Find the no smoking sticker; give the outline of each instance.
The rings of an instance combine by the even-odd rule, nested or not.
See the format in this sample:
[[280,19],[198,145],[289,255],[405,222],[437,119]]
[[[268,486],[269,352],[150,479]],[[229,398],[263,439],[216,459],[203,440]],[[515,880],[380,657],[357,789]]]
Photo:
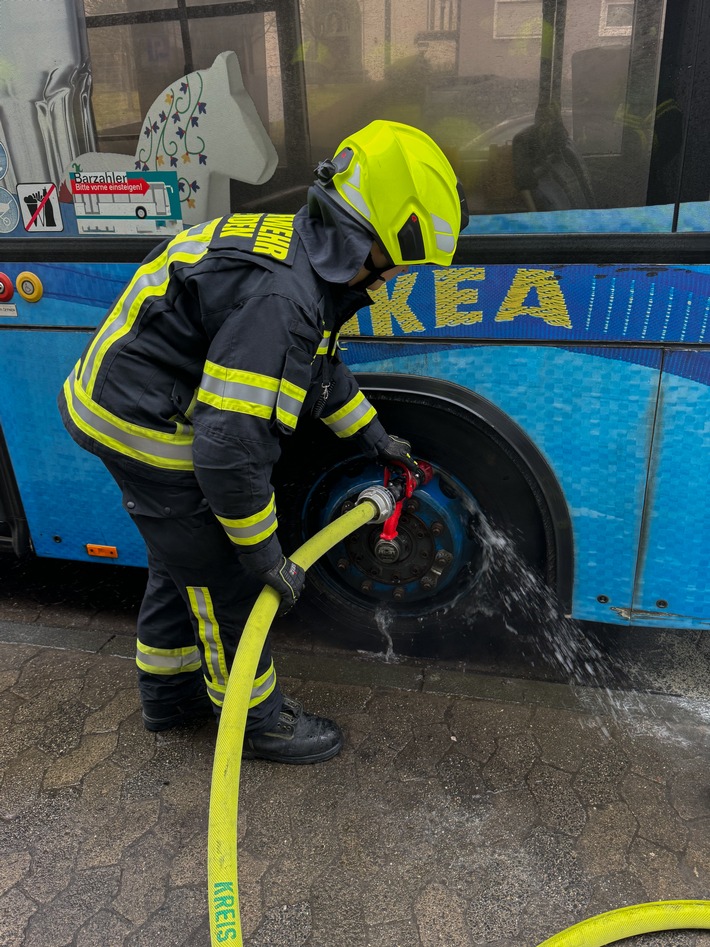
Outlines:
[[55,184],[51,183],[17,184],[17,191],[24,227],[28,232],[49,231],[55,232],[63,230],[63,225],[58,192]]

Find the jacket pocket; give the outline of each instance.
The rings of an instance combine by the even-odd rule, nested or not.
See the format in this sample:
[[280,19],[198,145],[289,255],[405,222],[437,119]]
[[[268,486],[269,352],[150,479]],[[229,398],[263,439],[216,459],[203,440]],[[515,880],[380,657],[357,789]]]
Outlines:
[[275,410],[275,418],[277,427],[282,433],[291,434],[295,430],[299,415],[311,383],[312,367],[311,354],[296,346],[292,346],[287,351],[286,357],[277,395]]
[[195,395],[194,389],[189,385],[177,379],[173,387],[171,395],[171,401],[175,409],[178,418],[182,423],[191,424],[190,417],[192,411],[192,406]]
[[208,502],[197,487],[170,486],[158,483],[149,483],[124,480],[121,485],[124,509],[131,515],[158,518],[178,518],[200,516],[209,511]]

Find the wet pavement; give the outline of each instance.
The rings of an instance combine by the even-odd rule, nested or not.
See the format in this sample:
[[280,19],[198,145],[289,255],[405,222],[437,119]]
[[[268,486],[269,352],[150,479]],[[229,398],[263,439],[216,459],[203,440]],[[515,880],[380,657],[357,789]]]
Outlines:
[[[644,900],[710,898],[710,693],[707,638],[697,634],[656,636],[640,690],[571,687],[559,680],[512,673],[511,661],[442,664],[313,645],[306,636],[277,629],[273,645],[282,686],[311,710],[337,718],[346,732],[342,755],[325,764],[301,767],[245,762],[240,793],[239,851],[241,908],[246,947],[533,947],[559,930],[593,914]],[[151,735],[142,728],[134,681],[132,607],[22,601],[6,595],[0,609],[0,946],[11,947],[209,947],[206,883],[207,817],[215,725]],[[710,932],[672,932],[635,938],[633,947],[708,947]]]

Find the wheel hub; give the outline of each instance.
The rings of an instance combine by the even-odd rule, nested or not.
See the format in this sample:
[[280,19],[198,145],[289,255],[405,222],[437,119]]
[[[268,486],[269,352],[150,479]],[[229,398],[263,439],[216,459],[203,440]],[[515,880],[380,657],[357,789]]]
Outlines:
[[[382,524],[368,524],[339,544],[319,564],[321,574],[331,587],[335,582],[342,592],[350,591],[361,604],[364,599],[374,604],[399,603],[412,606],[421,602],[421,607],[436,594],[439,606],[442,592],[453,591],[462,573],[470,577],[471,563],[478,560],[480,551],[470,528],[475,502],[467,494],[464,503],[457,489],[451,490],[451,480],[437,473],[432,481],[405,501],[394,538],[382,539]],[[352,508],[360,491],[381,478],[381,468],[364,463],[357,474],[346,474],[344,470],[336,468],[327,473],[309,497],[306,519],[316,511],[316,496],[320,498],[317,529]]]

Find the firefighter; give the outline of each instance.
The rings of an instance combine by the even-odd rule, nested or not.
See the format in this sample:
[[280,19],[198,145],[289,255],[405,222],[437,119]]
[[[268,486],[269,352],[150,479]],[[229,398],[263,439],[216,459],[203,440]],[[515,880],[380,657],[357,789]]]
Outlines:
[[[296,604],[304,585],[304,571],[284,555],[277,536],[277,514],[270,472],[280,453],[279,439],[293,434],[300,414],[311,412],[356,451],[386,463],[414,464],[405,441],[389,436],[336,350],[338,333],[345,321],[371,301],[368,294],[414,262],[449,265],[467,215],[455,174],[440,148],[424,132],[395,122],[376,121],[343,141],[334,158],[319,164],[306,206],[294,215],[236,214],[191,227],[158,247],[146,258],[95,333],[58,397],[64,425],[79,445],[99,456],[121,489],[123,504],[146,542],[149,572],[137,626],[137,666],[144,727],[157,732],[219,713],[239,636],[258,592],[266,582],[281,595],[280,615]],[[335,722],[309,714],[280,691],[267,639],[253,684],[243,755],[291,763],[317,762],[334,756],[342,747],[342,734]]]

